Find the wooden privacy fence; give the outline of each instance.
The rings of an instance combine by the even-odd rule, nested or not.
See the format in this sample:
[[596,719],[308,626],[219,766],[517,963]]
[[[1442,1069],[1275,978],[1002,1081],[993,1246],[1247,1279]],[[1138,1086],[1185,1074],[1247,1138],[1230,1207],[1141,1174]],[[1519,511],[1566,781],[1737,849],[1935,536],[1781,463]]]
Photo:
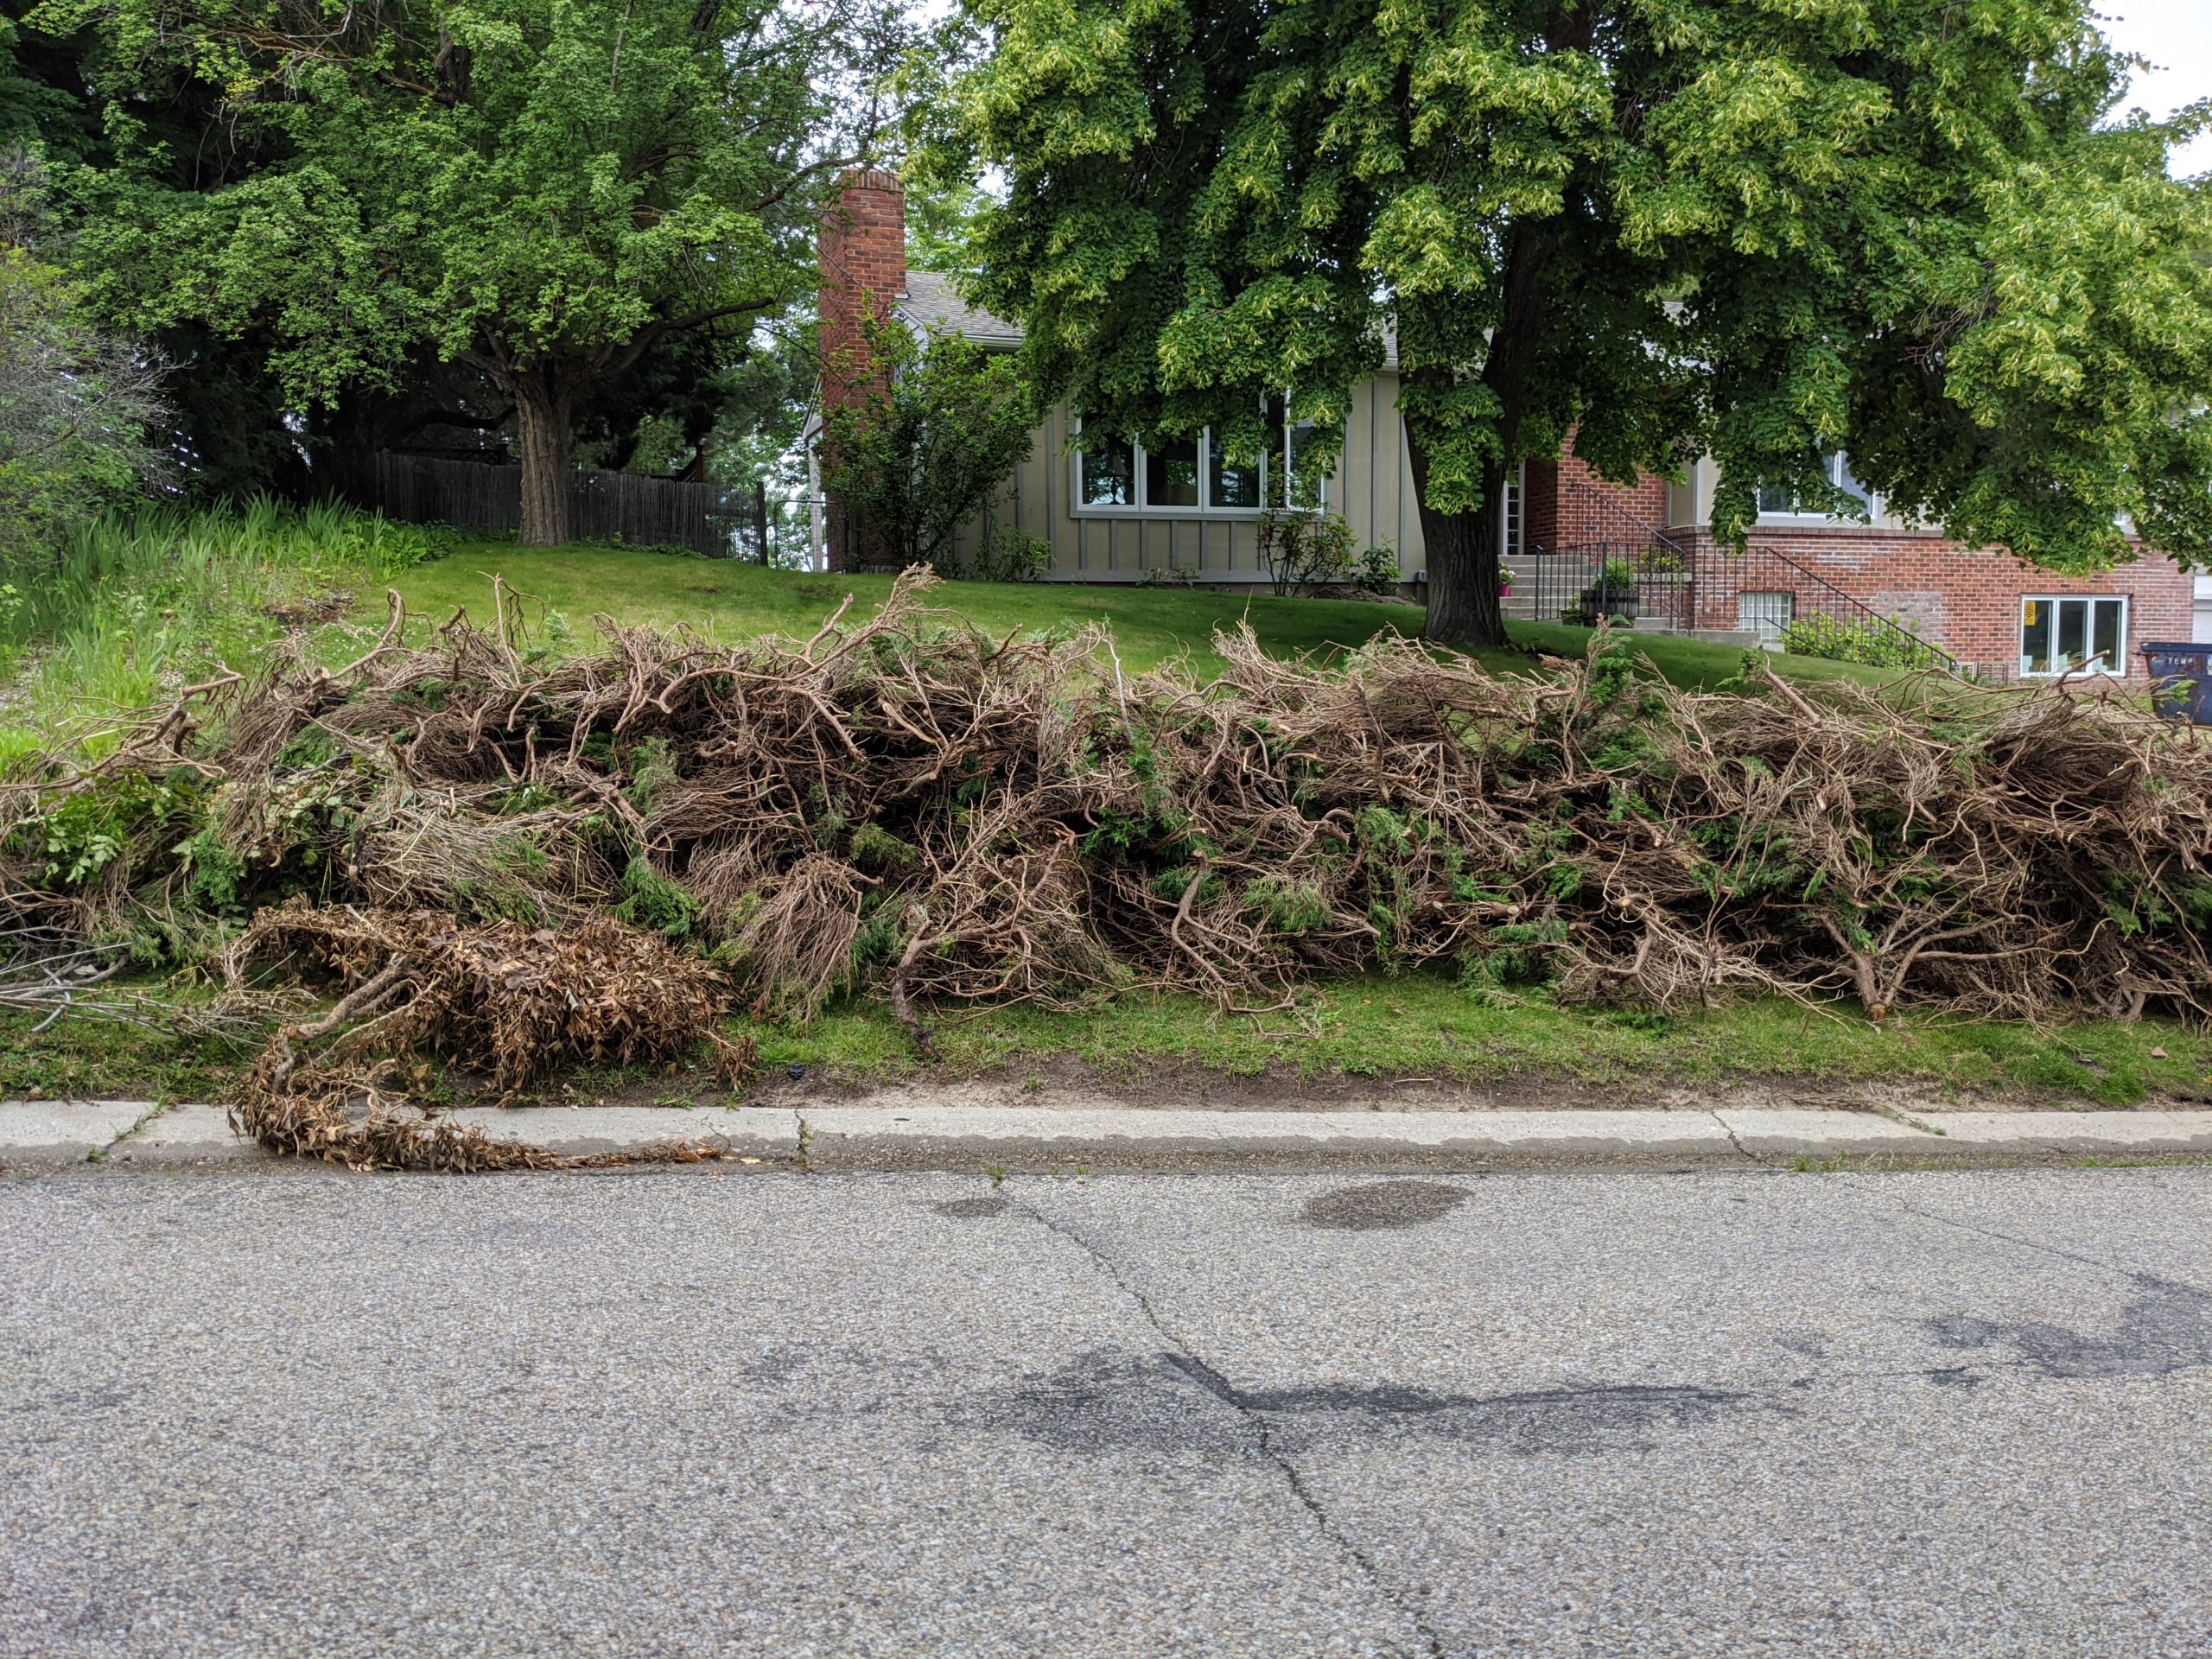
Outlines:
[[[568,475],[571,532],[578,540],[619,541],[630,544],[680,546],[711,557],[747,557],[764,563],[776,539],[760,487],[734,488],[620,473],[578,471]],[[378,452],[372,474],[371,499],[360,503],[401,522],[447,524],[461,529],[512,532],[520,525],[520,467]]]

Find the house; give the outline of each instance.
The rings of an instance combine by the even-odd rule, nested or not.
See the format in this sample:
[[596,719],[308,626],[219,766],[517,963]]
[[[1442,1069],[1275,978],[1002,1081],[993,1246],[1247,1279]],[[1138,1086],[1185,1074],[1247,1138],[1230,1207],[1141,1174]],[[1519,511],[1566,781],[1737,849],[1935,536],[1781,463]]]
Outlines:
[[[1864,521],[1802,512],[1793,500],[1769,499],[1745,549],[1721,546],[1707,533],[1715,471],[1707,461],[1677,480],[1649,476],[1626,488],[1603,482],[1576,458],[1527,465],[1509,498],[1500,531],[1509,621],[1623,614],[1641,629],[1675,630],[1780,650],[1846,640],[1886,649],[1892,660],[1947,659],[1996,679],[2091,673],[2139,677],[2143,641],[2212,638],[2212,586],[2199,609],[2196,582],[2169,557],[2152,551],[2094,580],[2056,576],[2002,553],[1964,549],[1929,527],[1904,523],[1851,478],[1847,454],[1831,456],[1832,481],[1867,502]],[[1298,474],[1307,433],[1288,426],[1259,464],[1232,465],[1203,431],[1160,450],[1116,440],[1086,446],[1068,409],[1052,411],[998,500],[961,538],[969,551],[994,518],[1051,545],[1050,580],[1100,584],[1180,579],[1226,588],[1268,582],[1257,537],[1260,515]],[[903,193],[895,175],[877,169],[852,175],[822,232],[821,341],[825,365],[858,346],[864,308],[1007,351],[1020,344],[1018,327],[966,306],[947,276],[906,268]],[[1390,357],[1354,394],[1335,467],[1317,486],[1322,509],[1343,517],[1360,546],[1393,549],[1411,594],[1426,581],[1421,525],[1397,405],[1397,365]],[[833,503],[817,522],[817,558],[837,569],[852,552]]]

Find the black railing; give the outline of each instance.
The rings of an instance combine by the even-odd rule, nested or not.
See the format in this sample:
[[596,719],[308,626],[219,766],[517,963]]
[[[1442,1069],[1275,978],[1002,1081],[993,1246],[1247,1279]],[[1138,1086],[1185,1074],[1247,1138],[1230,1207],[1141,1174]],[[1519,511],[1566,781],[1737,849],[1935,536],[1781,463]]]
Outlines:
[[1876,666],[1961,671],[1961,663],[1941,646],[1923,638],[1911,623],[1876,610],[1777,546],[1754,541],[1739,549],[1701,535],[1692,543],[1698,626],[1758,632],[1759,645],[1797,655],[1826,658]]
[[1557,547],[1532,547],[1507,563],[1512,580],[1502,598],[1508,618],[1593,626],[1601,616],[1624,620],[1659,619],[1682,629],[1696,626],[1688,563],[1663,539],[1583,541]]
[[1758,541],[1738,549],[1702,532],[1670,533],[1643,524],[1611,497],[1578,483],[1567,486],[1601,533],[1596,537],[1527,549],[1507,561],[1511,582],[1502,600],[1508,619],[1592,625],[1601,617],[1689,631],[1734,633],[1769,649],[1877,665],[1959,671],[1960,664],[1940,646],[1922,638],[1910,623],[1878,611],[1778,547]]

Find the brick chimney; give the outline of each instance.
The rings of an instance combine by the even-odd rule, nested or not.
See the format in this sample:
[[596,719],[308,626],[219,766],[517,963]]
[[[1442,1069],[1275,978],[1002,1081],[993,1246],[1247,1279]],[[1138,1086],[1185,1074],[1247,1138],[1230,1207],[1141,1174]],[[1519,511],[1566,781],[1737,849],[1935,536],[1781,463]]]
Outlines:
[[[874,367],[861,325],[863,315],[882,321],[906,289],[904,192],[897,175],[885,169],[867,169],[847,174],[821,222],[818,248],[821,277],[818,296],[818,363],[824,407],[849,405],[885,388],[888,370]],[[826,547],[830,569],[847,569],[852,536],[835,500],[828,507]]]

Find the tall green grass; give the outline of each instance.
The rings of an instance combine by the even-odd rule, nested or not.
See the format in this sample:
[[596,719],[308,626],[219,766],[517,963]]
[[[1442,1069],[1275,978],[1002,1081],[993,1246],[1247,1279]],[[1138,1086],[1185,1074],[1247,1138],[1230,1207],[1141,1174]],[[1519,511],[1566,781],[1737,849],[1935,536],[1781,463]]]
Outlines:
[[262,496],[239,506],[197,511],[165,505],[106,518],[81,527],[46,560],[0,571],[0,768],[43,744],[61,741],[98,747],[113,721],[227,665],[248,669],[272,643],[331,598],[385,582],[448,549],[451,532],[401,524],[335,503],[298,508]]

